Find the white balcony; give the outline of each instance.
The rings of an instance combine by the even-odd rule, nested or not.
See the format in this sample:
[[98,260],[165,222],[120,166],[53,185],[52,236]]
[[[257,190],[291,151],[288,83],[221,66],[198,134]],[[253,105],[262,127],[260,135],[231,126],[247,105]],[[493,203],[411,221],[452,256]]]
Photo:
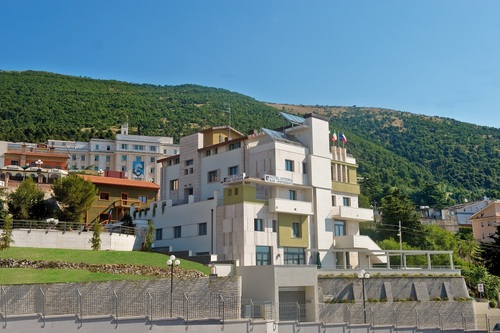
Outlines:
[[346,206],[333,206],[331,212],[331,217],[335,219],[339,219],[343,220],[363,222],[364,221],[373,221],[373,210],[369,209],[362,208],[358,208]]
[[278,198],[274,198],[268,200],[269,206],[269,212],[274,213],[284,213],[306,215],[312,215],[313,213],[312,203],[310,202]]
[[387,256],[383,254],[385,253],[369,236],[357,235],[347,235],[343,236],[335,236],[334,249],[359,249],[368,250],[369,252],[367,253],[370,257],[372,263],[387,263]]

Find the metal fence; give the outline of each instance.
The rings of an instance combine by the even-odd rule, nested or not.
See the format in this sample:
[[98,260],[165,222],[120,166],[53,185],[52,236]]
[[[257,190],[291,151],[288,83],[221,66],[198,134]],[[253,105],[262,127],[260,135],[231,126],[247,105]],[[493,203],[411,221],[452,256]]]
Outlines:
[[128,291],[93,289],[89,290],[64,288],[44,288],[37,286],[18,286],[14,288],[0,288],[0,310],[2,319],[6,324],[10,316],[37,314],[44,320],[46,316],[75,314],[81,321],[84,317],[101,316],[111,316],[116,319],[127,317],[146,317],[150,322],[162,318],[181,318],[186,322],[203,319],[219,320],[222,324],[225,320],[245,318],[251,320],[262,320],[278,322],[294,322],[298,324],[305,322],[320,322],[333,324],[340,323],[349,325],[366,324],[373,326],[416,327],[419,329],[436,328],[441,330],[454,329],[491,331],[496,322],[500,322],[500,317],[489,317],[485,315],[476,315],[465,306],[461,312],[456,306],[421,306],[389,304],[370,305],[364,308],[362,304],[300,304],[295,302],[275,304],[271,302],[255,302],[251,299],[223,296],[217,293],[193,294],[164,291],[155,292],[142,290]]

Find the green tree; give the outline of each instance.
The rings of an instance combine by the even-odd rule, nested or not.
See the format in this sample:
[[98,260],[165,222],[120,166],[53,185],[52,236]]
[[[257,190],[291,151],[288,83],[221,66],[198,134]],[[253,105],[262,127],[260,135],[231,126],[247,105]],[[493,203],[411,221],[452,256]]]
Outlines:
[[92,250],[96,251],[100,250],[101,246],[101,234],[103,227],[96,218],[92,225],[93,232],[92,237],[89,241],[91,245]]
[[65,221],[79,222],[79,223],[83,222],[86,212],[92,205],[95,199],[97,192],[95,185],[79,176],[71,173],[69,176],[57,179],[53,184],[52,188],[56,201],[62,206],[62,210],[58,219]]
[[494,241],[490,243],[481,243],[482,259],[483,257],[485,267],[486,267],[489,273],[500,277],[500,224],[495,232],[496,233],[489,237]]
[[425,237],[424,228],[419,220],[416,212],[414,203],[410,200],[408,196],[395,187],[389,194],[382,199],[382,206],[379,208],[382,214],[381,223],[377,225],[377,230],[379,234],[380,240],[388,238],[398,239],[399,227],[399,222],[401,222],[403,239],[407,244],[413,247],[421,248],[425,246]]
[[43,207],[45,206],[44,199],[44,192],[38,189],[36,183],[30,178],[25,179],[27,180],[22,181],[16,191],[11,193],[8,197],[8,205],[9,211],[13,216],[14,220],[15,219],[43,218],[45,213]]
[[0,236],[0,250],[3,250],[9,248],[12,243],[14,243],[12,232],[12,226],[13,220],[11,215],[9,213],[4,220],[2,233]]
[[146,231],[145,235],[144,248],[145,251],[152,251],[152,245],[154,241],[155,231],[156,229],[151,219],[149,219],[148,222]]

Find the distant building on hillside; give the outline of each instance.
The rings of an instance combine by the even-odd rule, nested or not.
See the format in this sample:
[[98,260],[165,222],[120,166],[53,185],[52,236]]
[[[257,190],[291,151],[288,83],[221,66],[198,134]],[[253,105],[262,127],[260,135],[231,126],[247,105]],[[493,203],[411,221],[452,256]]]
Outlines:
[[85,224],[88,225],[97,219],[99,222],[115,222],[121,220],[125,214],[130,214],[130,208],[134,206],[140,208],[158,200],[159,185],[151,182],[116,178],[112,177],[100,176],[81,175],[85,180],[90,181],[97,187],[98,192],[95,200],[92,206],[88,211],[86,215]]
[[[51,165],[56,168],[72,171],[82,170],[107,171],[114,171],[123,172],[124,178],[134,180],[150,181],[159,184],[160,178],[160,172],[157,164],[157,160],[164,157],[179,154],[179,145],[173,143],[173,137],[162,137],[135,135],[128,135],[128,124],[123,124],[120,133],[113,139],[92,139],[88,142],[69,141],[50,139],[42,145],[53,154],[36,157],[44,162],[44,167]],[[19,143],[7,143],[6,153],[2,157],[5,161],[0,166],[8,165],[12,161],[20,166],[24,166],[25,160],[21,158],[13,158],[14,154],[19,154],[23,149],[27,151],[38,151],[39,144]],[[60,154],[60,159],[55,163],[53,159],[54,153]],[[0,144],[0,154],[2,149]]]
[[491,236],[495,234],[500,223],[500,199],[495,201],[491,202],[486,206],[470,217],[470,220],[472,224],[474,239],[479,242],[483,242],[487,243],[492,242]]

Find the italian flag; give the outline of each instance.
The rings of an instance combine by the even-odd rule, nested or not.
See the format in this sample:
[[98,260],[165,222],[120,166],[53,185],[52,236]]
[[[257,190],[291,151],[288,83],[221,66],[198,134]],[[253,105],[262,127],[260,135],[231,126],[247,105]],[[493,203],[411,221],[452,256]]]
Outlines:
[[337,133],[334,131],[332,135],[331,141],[332,140],[333,142],[337,141]]

